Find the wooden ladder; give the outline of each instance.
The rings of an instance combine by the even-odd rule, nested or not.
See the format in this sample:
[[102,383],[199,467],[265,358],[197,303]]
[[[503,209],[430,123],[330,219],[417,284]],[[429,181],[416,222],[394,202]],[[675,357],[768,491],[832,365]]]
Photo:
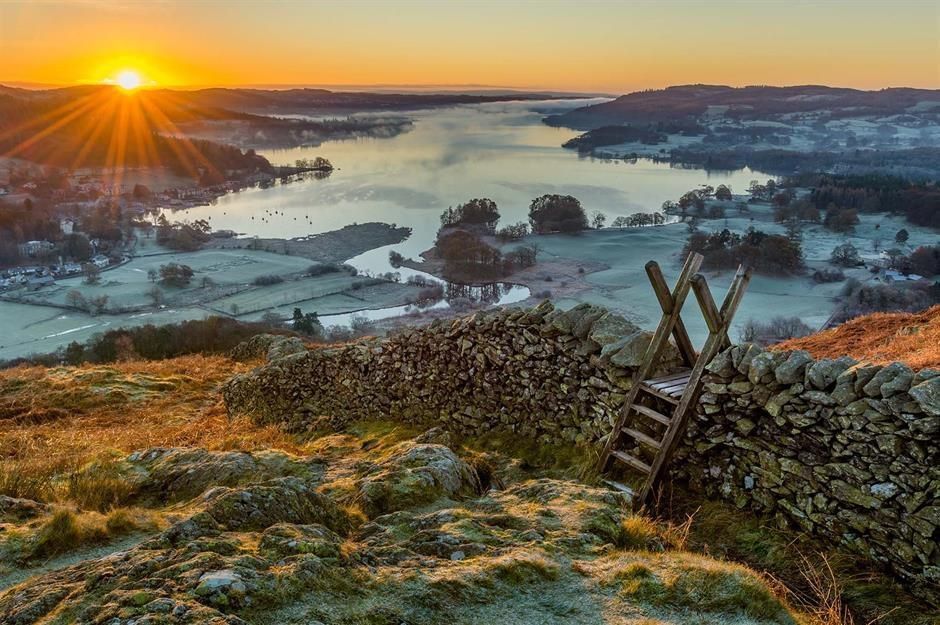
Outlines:
[[[694,411],[705,367],[720,350],[731,344],[727,333],[751,276],[751,270],[739,266],[720,310],[716,306],[704,277],[698,272],[704,257],[694,252],[687,258],[671,293],[656,261],[650,261],[645,268],[663,313],[640,367],[636,371],[622,410],[608,438],[599,460],[598,470],[604,474],[613,459],[646,476],[639,494],[624,485],[610,480],[608,484],[632,494],[634,508],[642,508],[660,482],[674,449],[684,433],[690,414]],[[696,353],[687,332],[680,313],[690,290],[694,292],[705,319],[709,333],[700,353]],[[684,365],[681,370],[659,377],[653,377],[670,336],[673,336]]]

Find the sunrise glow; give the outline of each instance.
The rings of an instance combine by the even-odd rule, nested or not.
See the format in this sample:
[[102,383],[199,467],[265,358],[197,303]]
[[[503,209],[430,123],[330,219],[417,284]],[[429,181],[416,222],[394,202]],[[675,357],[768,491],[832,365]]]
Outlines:
[[[493,85],[618,93],[677,84],[827,84],[872,89],[900,85],[929,88],[940,86],[937,58],[937,3],[902,0],[892,4],[829,2],[824,3],[752,2],[567,2],[434,3],[420,0],[398,3],[328,1],[290,4],[287,12],[272,11],[265,3],[246,3],[236,11],[220,11],[216,3],[101,2],[0,2],[0,81],[59,85],[101,82],[130,67],[139,72],[145,87],[155,84],[163,87],[291,85]],[[487,44],[453,45],[454,27],[469,33],[486,33]],[[846,12],[851,6],[852,29],[845,29]],[[820,50],[826,50],[827,62],[820,62]],[[538,28],[522,27],[537,20]]]
[[112,83],[127,91],[131,91],[138,88],[142,85],[142,80],[140,74],[133,70],[123,70],[115,76]]

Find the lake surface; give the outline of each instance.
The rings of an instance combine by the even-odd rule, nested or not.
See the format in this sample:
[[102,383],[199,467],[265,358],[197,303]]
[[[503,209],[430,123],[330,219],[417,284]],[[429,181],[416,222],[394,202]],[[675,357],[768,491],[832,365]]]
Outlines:
[[546,193],[571,194],[580,200],[589,214],[596,209],[612,217],[660,209],[662,203],[702,184],[728,184],[737,192],[744,192],[752,179],[771,177],[748,169],[719,173],[677,168],[643,159],[633,163],[580,158],[576,152],[559,147],[578,132],[546,126],[540,122],[545,113],[533,112],[532,107],[572,107],[572,103],[488,103],[407,114],[416,122],[411,131],[390,139],[363,139],[328,143],[316,148],[262,151],[274,164],[292,164],[296,159],[325,156],[338,168],[330,177],[320,180],[311,179],[265,189],[250,189],[220,198],[216,205],[194,208],[177,214],[176,218],[209,218],[214,228],[267,237],[294,237],[337,229],[354,222],[380,221],[413,227],[413,236],[403,243],[370,252],[355,258],[354,266],[375,272],[389,272],[388,251],[393,248],[407,257],[415,257],[432,245],[442,210],[475,197],[489,197],[498,203],[503,225],[526,220],[531,199]]

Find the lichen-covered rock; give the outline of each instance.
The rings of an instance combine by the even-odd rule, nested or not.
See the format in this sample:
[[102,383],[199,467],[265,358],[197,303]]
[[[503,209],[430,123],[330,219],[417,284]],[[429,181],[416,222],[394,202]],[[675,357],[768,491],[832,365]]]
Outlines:
[[883,397],[887,398],[908,390],[913,377],[913,372],[908,366],[901,363],[893,363],[879,370],[861,390],[869,397]]
[[[156,495],[164,501],[175,501],[192,498],[202,493],[211,486],[233,486],[254,482],[260,482],[275,477],[292,475],[314,480],[322,474],[323,464],[315,460],[300,460],[278,451],[241,452],[231,451],[209,451],[198,448],[154,448],[130,454],[117,468],[135,492]],[[93,465],[85,471],[96,471]]]
[[803,381],[806,368],[813,360],[811,356],[808,352],[802,350],[798,350],[790,353],[789,357],[782,363],[776,367],[774,372],[777,382],[781,384],[791,384]]
[[602,347],[609,344],[616,342],[625,337],[633,335],[641,329],[618,314],[607,312],[595,321],[592,326],[588,335],[588,338]]
[[909,393],[915,400],[923,412],[932,416],[940,416],[940,376],[927,379],[910,388]]
[[265,358],[273,343],[284,338],[283,336],[272,334],[260,334],[254,336],[249,339],[238,344],[231,351],[230,356],[233,360],[240,361],[247,361]]
[[272,341],[266,353],[266,359],[270,362],[291,355],[304,352],[307,350],[305,343],[300,338],[294,337],[278,337],[278,340]]
[[260,550],[275,559],[279,559],[300,554],[312,554],[321,558],[339,559],[341,557],[340,548],[343,539],[337,534],[323,525],[313,524],[302,525],[286,523],[280,523],[264,529],[259,546]]
[[430,503],[442,497],[452,497],[473,492],[477,482],[474,471],[450,449],[441,445],[428,444],[408,445],[373,468],[360,484],[359,490],[365,512],[371,517],[401,509]]
[[347,533],[350,525],[348,514],[329,497],[315,491],[315,485],[295,477],[283,477],[237,489],[218,486],[204,495],[205,509],[193,517],[191,521],[204,528],[227,530],[240,530],[263,529],[279,523],[310,524],[321,524],[339,533]]
[[197,509],[192,516],[180,520],[161,533],[130,548],[37,575],[17,587],[0,591],[0,623],[23,624],[49,621],[51,613],[70,614],[73,621],[84,623],[167,623],[244,625],[245,621],[235,614],[242,609],[282,599],[303,590],[322,578],[327,568],[341,565],[340,535],[347,535],[351,526],[348,516],[331,498],[316,492],[314,485],[296,477],[284,477],[238,489],[217,487],[190,505]]
[[29,499],[11,497],[4,495],[0,495],[0,522],[19,522],[31,519],[42,514],[48,510],[49,505]]
[[856,363],[853,358],[847,357],[842,357],[838,359],[823,359],[815,362],[807,368],[806,373],[807,381],[814,387],[819,390],[827,390],[831,385],[835,383],[840,374]]

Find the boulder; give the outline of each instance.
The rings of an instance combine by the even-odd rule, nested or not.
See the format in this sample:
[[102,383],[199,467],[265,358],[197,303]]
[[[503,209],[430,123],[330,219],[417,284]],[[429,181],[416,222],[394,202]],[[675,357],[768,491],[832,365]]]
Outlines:
[[377,465],[360,483],[359,491],[366,514],[371,517],[402,509],[430,503],[442,497],[450,497],[473,493],[477,482],[475,472],[450,449],[442,445],[405,443],[399,451]]
[[338,535],[325,526],[316,524],[299,525],[295,524],[281,523],[272,526],[264,530],[258,548],[275,559],[285,558],[293,555],[312,554],[318,557],[340,559],[340,545],[343,539]]
[[[293,475],[315,480],[322,474],[324,465],[315,460],[300,460],[282,452],[274,451],[247,452],[227,451],[209,451],[199,448],[155,448],[133,453],[118,467],[126,481],[131,484],[134,492],[157,494],[164,501],[180,501],[200,495],[210,487],[237,485],[264,481],[278,476]],[[94,465],[85,470],[96,471]]]
[[206,493],[204,511],[194,515],[190,521],[197,527],[233,531],[261,530],[280,523],[307,524],[321,524],[342,535],[349,531],[350,523],[349,515],[329,497],[317,492],[315,486],[295,477],[284,477],[239,489],[220,487]]
[[36,517],[48,510],[49,505],[29,499],[12,497],[4,495],[0,495],[0,522],[16,522],[28,520]]

